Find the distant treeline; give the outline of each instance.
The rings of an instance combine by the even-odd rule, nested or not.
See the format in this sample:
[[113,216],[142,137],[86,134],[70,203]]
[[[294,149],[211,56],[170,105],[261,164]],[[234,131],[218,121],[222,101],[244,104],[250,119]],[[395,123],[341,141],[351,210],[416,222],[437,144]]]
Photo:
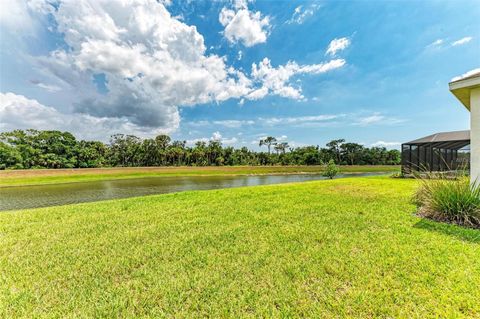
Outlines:
[[187,146],[185,141],[172,141],[168,135],[160,135],[154,138],[142,139],[132,135],[117,134],[112,136],[108,144],[98,141],[77,140],[70,132],[50,131],[42,131],[29,129],[0,133],[0,169],[59,168],[77,168],[123,166],[131,167],[140,166],[178,166],[182,165],[193,166],[250,165],[321,165],[333,159],[336,164],[349,165],[395,165],[400,163],[400,152],[396,150],[388,150],[382,147],[374,147],[368,148],[356,143],[349,143],[342,139],[330,141],[324,149],[318,146],[290,147],[287,142],[279,142],[273,137],[269,137],[259,140],[259,146],[265,147],[266,151],[257,152],[244,148],[224,147],[219,140],[211,140],[207,142],[199,141],[193,146]]

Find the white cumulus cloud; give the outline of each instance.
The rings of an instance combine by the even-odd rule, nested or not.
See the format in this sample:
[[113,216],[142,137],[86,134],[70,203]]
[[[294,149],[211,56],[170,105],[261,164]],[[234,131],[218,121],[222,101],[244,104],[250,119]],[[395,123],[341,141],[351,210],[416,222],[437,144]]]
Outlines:
[[35,21],[32,15],[31,10],[37,8],[36,1],[28,0],[30,1],[10,0],[2,0],[0,7],[0,26],[8,28],[17,32],[32,32],[34,29]]
[[[108,120],[112,123],[108,130],[125,129],[125,133],[144,135],[144,132],[173,132],[180,126],[179,108],[214,102],[220,103],[229,99],[247,100],[257,100],[271,94],[293,99],[303,99],[300,83],[290,84],[292,77],[302,74],[320,74],[343,66],[347,62],[342,59],[335,59],[317,64],[301,65],[294,61],[274,67],[268,58],[253,64],[250,74],[228,65],[226,57],[207,52],[204,39],[195,26],[186,24],[170,14],[165,5],[169,1],[139,0],[109,1],[105,0],[59,0],[50,6],[51,1],[29,0],[26,5],[13,1],[7,2],[20,11],[27,21],[33,15],[40,19],[48,19],[55,27],[49,31],[63,37],[66,45],[41,56],[28,56],[28,60],[41,75],[33,84],[53,95],[61,95],[69,100],[61,105],[44,106],[42,113],[54,112],[62,121],[51,121],[59,128],[65,128],[61,124],[70,120],[70,116],[82,119],[85,123],[85,132],[88,136],[89,121],[99,120],[99,127],[106,127]],[[269,18],[248,10],[248,2],[239,0],[229,9],[224,8],[225,36],[233,41],[241,41],[247,46],[266,41],[269,26]],[[24,120],[14,119],[23,125],[28,118],[32,123],[31,127],[40,127],[34,117],[26,115]]]
[[106,141],[112,134],[128,132],[143,137],[155,134],[168,133],[171,131],[165,130],[146,130],[142,127],[131,123],[124,119],[101,118],[83,114],[73,114],[61,113],[52,107],[44,105],[34,99],[30,99],[24,96],[9,92],[0,94],[0,131],[9,131],[17,129],[59,130],[72,132],[78,137],[84,139],[93,139]]
[[220,132],[218,131],[214,131],[216,132],[213,132],[211,137],[204,137],[186,140],[187,145],[193,145],[197,143],[198,142],[202,142],[207,143],[210,141],[216,141],[221,143],[225,145],[230,145],[234,144],[238,142],[238,140],[236,137],[228,138],[224,138]]
[[72,85],[80,87],[85,79],[90,82],[94,74],[105,74],[108,94],[102,95],[82,94],[75,106],[76,111],[98,117],[126,119],[133,124],[152,128],[175,129],[179,123],[178,107],[194,105],[244,96],[251,91],[251,82],[243,73],[227,66],[224,58],[213,54],[207,55],[203,37],[194,26],[190,26],[172,17],[163,4],[153,0],[133,0],[118,2],[81,0],[82,1],[60,1],[58,8],[53,14],[58,26],[58,31],[64,34],[64,39],[71,49],[53,51],[49,57],[39,58],[39,62],[60,80],[68,83],[75,79],[79,80]]
[[236,1],[234,9],[229,9],[225,7],[222,9],[219,15],[219,20],[224,28],[224,35],[231,43],[241,42],[248,48],[257,44],[266,42],[270,26],[270,20],[268,16],[263,16],[260,11],[254,12],[249,10],[246,1]]
[[262,97],[270,92],[273,94],[294,99],[303,99],[304,97],[301,92],[301,88],[291,86],[289,83],[290,78],[299,74],[318,74],[327,72],[344,66],[346,61],[342,59],[337,59],[327,62],[318,64],[306,65],[299,65],[295,62],[289,62],[285,65],[281,65],[277,67],[272,67],[271,62],[268,58],[264,58],[262,62],[252,65],[252,78],[256,81],[262,84],[261,88],[251,93],[247,98],[254,99]]

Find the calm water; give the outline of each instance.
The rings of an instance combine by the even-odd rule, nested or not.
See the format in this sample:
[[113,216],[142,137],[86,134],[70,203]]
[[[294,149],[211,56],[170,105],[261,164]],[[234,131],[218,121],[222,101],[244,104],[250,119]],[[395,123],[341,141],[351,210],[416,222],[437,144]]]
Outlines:
[[[214,176],[162,177],[153,177],[133,179],[85,182],[62,184],[30,186],[10,187],[0,188],[0,210],[8,210],[44,207],[121,198],[157,194],[177,192],[191,190],[203,190],[284,183],[326,179],[319,174],[277,175],[253,176]],[[386,173],[348,173],[339,175],[339,177],[353,177],[381,175]]]

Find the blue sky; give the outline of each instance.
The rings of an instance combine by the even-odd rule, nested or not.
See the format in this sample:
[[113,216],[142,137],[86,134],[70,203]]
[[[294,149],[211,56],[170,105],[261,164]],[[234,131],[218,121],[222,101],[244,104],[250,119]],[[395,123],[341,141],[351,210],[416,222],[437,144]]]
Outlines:
[[398,149],[398,143],[440,131],[469,129],[468,114],[448,90],[448,82],[454,77],[480,67],[480,8],[477,1],[170,1],[129,0],[122,3],[109,1],[20,1],[6,0],[1,2],[0,93],[0,130],[27,128],[70,130],[81,138],[107,140],[110,133],[129,133],[144,137],[165,133],[190,143],[200,140],[219,139],[226,145],[256,147],[259,138],[270,134],[295,146],[308,144],[323,145],[331,139],[342,138],[367,145],[382,145]]

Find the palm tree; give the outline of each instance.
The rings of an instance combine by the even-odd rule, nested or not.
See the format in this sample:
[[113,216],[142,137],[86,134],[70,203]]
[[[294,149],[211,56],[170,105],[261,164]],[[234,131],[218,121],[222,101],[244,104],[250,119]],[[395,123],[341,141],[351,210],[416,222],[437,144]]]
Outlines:
[[160,163],[160,165],[166,165],[166,163],[168,155],[167,149],[171,140],[170,136],[164,135],[159,135],[155,137],[155,141],[156,145],[158,159]]
[[218,158],[220,154],[221,155],[222,150],[222,146],[220,141],[218,140],[210,140],[207,149],[209,161],[209,165],[215,164],[216,162],[217,156]]
[[259,141],[259,145],[260,147],[264,145],[266,145],[268,149],[268,154],[272,153],[271,152],[271,147],[272,145],[276,145],[277,139],[275,137],[269,136],[264,139],[262,139]]

